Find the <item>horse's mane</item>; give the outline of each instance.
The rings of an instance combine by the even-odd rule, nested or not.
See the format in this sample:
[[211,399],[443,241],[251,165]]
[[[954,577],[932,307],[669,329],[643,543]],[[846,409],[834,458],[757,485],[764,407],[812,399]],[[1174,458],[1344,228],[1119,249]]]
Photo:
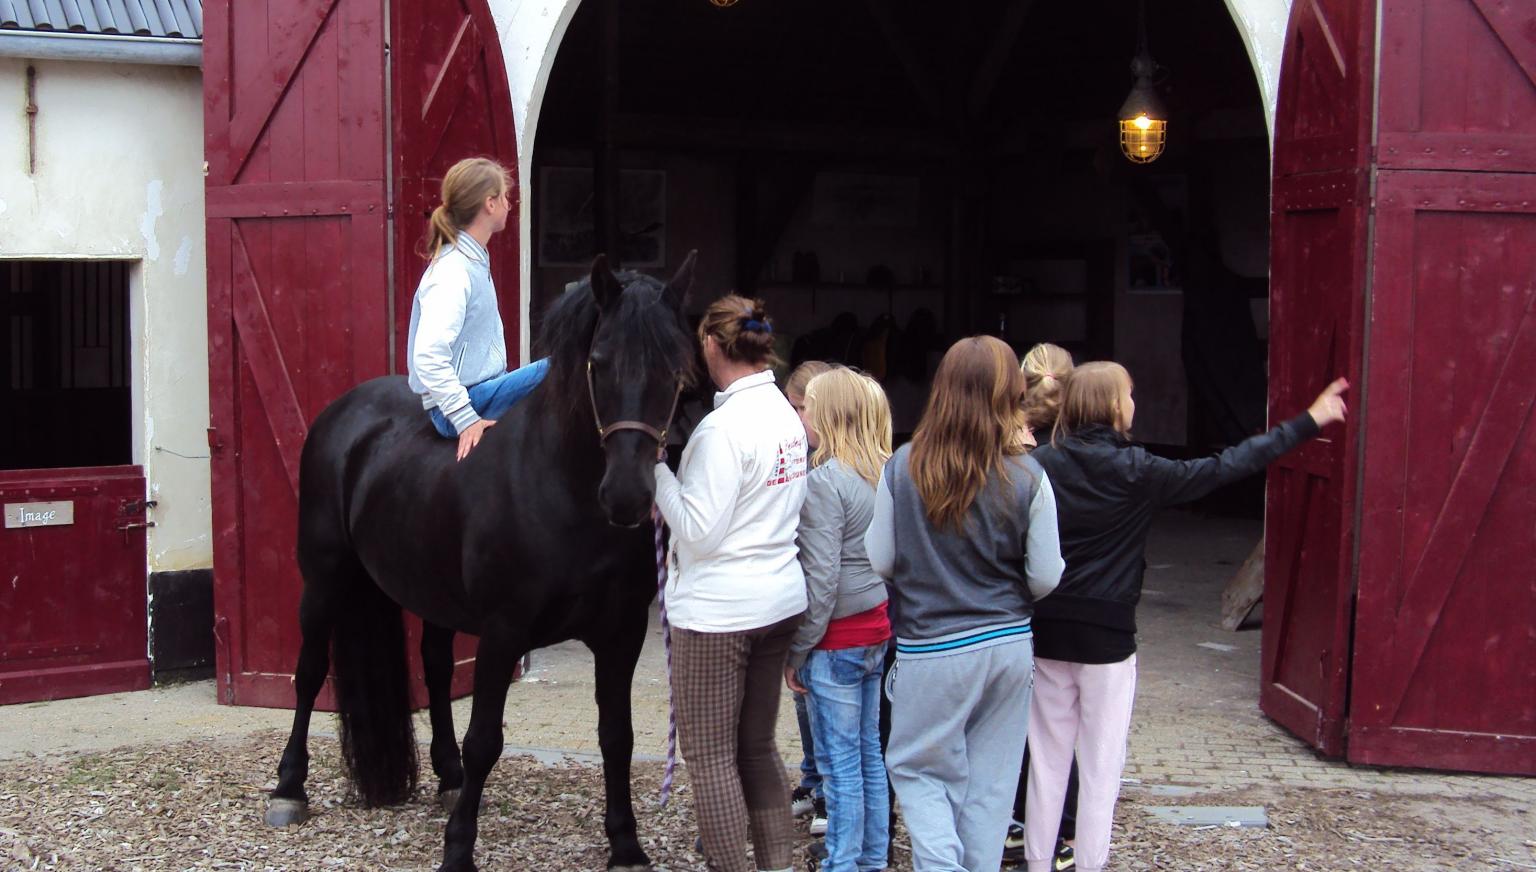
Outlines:
[[[634,271],[626,270],[614,273],[624,290],[617,305],[603,316],[623,324],[619,334],[624,339],[612,349],[612,364],[621,372],[678,374],[688,387],[694,382],[696,353],[694,340],[675,311],[660,297],[666,285],[660,280]],[[552,408],[568,421],[579,416],[591,416],[586,379],[586,366],[598,320],[599,311],[588,277],[557,297],[547,309],[539,331],[539,346],[550,359],[546,395]]]

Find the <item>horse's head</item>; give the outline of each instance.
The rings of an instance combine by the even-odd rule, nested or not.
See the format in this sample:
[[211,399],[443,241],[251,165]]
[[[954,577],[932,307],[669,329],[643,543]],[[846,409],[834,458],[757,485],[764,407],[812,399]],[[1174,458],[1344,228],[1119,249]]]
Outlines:
[[573,289],[552,310],[545,323],[546,347],[553,356],[551,378],[564,380],[557,395],[578,406],[569,409],[575,421],[585,418],[589,429],[574,428],[568,438],[597,440],[602,449],[605,466],[596,499],[611,524],[635,527],[647,518],[654,498],[654,463],[674,414],[680,392],[694,380],[694,341],[683,320],[683,305],[693,277],[696,254],[692,252],[668,283],[636,272],[612,272],[601,254],[594,262],[588,280]]

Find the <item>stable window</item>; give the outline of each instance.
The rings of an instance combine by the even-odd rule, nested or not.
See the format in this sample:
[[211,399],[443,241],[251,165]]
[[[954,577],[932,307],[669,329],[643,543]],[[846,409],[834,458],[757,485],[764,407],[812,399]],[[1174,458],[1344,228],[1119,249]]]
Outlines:
[[19,469],[120,465],[132,463],[131,390],[128,297],[129,263],[124,261],[0,260],[0,404],[5,422],[0,428],[0,469]]

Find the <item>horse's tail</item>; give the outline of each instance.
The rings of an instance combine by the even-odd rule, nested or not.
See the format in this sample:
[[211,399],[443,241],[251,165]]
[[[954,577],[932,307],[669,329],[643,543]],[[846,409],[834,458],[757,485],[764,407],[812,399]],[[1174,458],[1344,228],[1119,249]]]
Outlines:
[[418,760],[409,692],[402,609],[371,581],[354,586],[347,605],[339,610],[334,637],[334,661],[342,754],[347,771],[365,807],[399,804],[413,795],[417,784]]

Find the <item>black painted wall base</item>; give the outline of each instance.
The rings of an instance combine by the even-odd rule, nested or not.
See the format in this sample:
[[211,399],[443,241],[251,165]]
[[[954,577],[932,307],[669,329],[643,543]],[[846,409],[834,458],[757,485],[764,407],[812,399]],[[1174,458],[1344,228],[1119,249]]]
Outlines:
[[154,684],[162,684],[210,678],[214,676],[213,596],[211,568],[181,571],[151,573],[149,579],[150,649]]

